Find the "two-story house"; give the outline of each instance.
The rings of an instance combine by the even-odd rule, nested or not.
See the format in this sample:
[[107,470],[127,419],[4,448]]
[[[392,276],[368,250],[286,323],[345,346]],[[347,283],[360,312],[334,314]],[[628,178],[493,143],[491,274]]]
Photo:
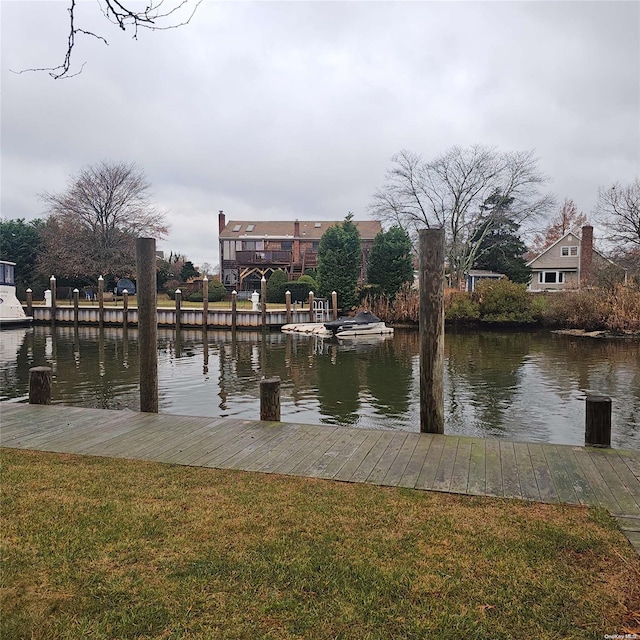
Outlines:
[[[589,225],[584,225],[580,234],[570,231],[566,233],[559,239],[526,264],[532,269],[532,277],[529,287],[530,291],[554,291],[578,288],[591,283],[596,269],[609,265],[616,267],[610,260],[594,248],[593,241],[593,227]],[[618,268],[622,276],[624,270]]]
[[[317,256],[320,239],[330,226],[337,224],[341,221],[232,221],[226,222],[225,213],[219,211],[219,238],[220,272],[223,284],[230,290],[234,289],[241,291],[259,289],[260,281],[263,276],[268,279],[270,274],[278,269],[285,271],[291,280],[296,279],[308,269],[317,268]],[[368,257],[375,237],[382,230],[380,222],[370,220],[354,221],[360,233],[362,248],[362,256],[360,276],[360,284],[365,280]]]

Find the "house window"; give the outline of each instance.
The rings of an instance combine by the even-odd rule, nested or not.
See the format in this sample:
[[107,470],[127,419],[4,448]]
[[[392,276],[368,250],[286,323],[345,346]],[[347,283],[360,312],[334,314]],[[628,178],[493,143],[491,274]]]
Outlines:
[[561,249],[561,256],[564,257],[574,257],[578,255],[578,247],[579,246],[576,245],[572,246],[562,246]]
[[556,271],[543,271],[539,273],[539,283],[544,284],[562,284],[564,281],[564,273]]
[[248,224],[246,228],[246,232],[252,232],[254,230],[255,226],[254,224]]
[[234,232],[239,232],[242,226],[241,224],[238,224],[234,226],[232,230]]
[[293,246],[293,242],[291,241],[282,241],[281,244],[281,250],[284,251],[291,251]]

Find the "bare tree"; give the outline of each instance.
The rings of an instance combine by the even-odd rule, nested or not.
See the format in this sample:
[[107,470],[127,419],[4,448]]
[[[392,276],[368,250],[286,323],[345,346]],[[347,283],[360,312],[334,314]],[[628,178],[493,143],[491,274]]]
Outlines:
[[617,244],[619,249],[632,249],[640,246],[640,178],[637,177],[631,184],[624,186],[617,183],[607,189],[601,188],[598,193],[598,201],[596,205],[595,213],[599,223],[609,231],[608,240]]
[[[106,19],[113,24],[117,25],[122,31],[131,31],[133,39],[137,39],[139,30],[144,29],[155,31],[173,29],[188,24],[191,20],[202,0],[148,0],[142,10],[134,10],[132,6],[134,3],[123,0],[98,0],[98,7]],[[48,71],[50,76],[56,79],[72,77],[81,73],[84,66],[84,62],[77,73],[70,73],[73,53],[77,35],[83,35],[95,38],[108,45],[107,38],[80,27],[77,23],[77,0],[68,0],[69,26],[66,54],[62,63],[54,67],[30,68],[15,73],[23,73],[29,71]],[[185,19],[180,20],[181,12],[188,11]]]
[[370,209],[381,222],[399,225],[411,233],[422,227],[444,227],[447,239],[449,268],[454,281],[459,281],[473,264],[485,236],[492,227],[491,222],[494,218],[507,216],[516,223],[520,224],[548,210],[554,201],[552,196],[539,193],[548,178],[538,170],[538,162],[532,151],[501,152],[479,144],[466,148],[454,147],[430,162],[425,162],[420,155],[404,150],[392,157],[393,166],[387,171],[385,184],[374,194]]
[[551,220],[548,226],[535,236],[531,246],[532,257],[542,252],[563,236],[570,231],[577,231],[588,222],[584,213],[578,211],[577,207],[572,199],[565,198],[562,206],[558,212]]
[[114,163],[102,162],[97,165],[86,167],[76,176],[71,178],[68,188],[64,193],[46,193],[42,195],[50,214],[45,233],[45,248],[41,262],[42,269],[49,261],[53,270],[61,275],[75,276],[95,274],[132,274],[135,267],[135,238],[140,236],[163,237],[168,233],[164,214],[148,202],[150,185],[143,171],[132,163]]

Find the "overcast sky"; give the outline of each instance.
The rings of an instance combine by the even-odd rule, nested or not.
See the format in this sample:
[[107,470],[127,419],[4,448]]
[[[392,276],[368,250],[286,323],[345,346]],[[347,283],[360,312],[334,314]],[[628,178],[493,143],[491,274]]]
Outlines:
[[138,41],[104,20],[95,1],[79,1],[76,25],[106,37],[109,45],[79,34],[73,60],[75,70],[87,63],[76,78],[55,81],[45,73],[11,73],[31,67],[56,66],[64,58],[68,25],[67,2],[1,1],[1,216],[7,219],[43,216],[39,192],[64,190],[70,176],[85,166],[103,160],[134,162],[144,169],[153,187],[154,201],[167,212],[171,233],[157,248],[181,252],[196,263],[217,265],[217,211],[223,209],[228,219],[342,219],[351,210],[357,218],[367,218],[372,194],[382,183],[392,155],[404,148],[431,159],[455,145],[487,144],[504,151],[534,149],[558,199],[571,198],[587,216],[595,204],[598,187],[629,182],[640,173],[640,2],[216,2],[204,0],[189,25],[163,32],[139,32]]

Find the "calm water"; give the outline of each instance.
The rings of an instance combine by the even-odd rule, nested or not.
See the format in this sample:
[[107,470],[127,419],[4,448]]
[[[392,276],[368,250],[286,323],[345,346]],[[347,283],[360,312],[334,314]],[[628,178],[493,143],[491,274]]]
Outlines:
[[[418,332],[397,331],[393,337],[366,342],[362,339],[343,344],[320,338],[276,333],[238,332],[234,341],[230,332],[208,332],[208,344],[203,344],[201,331],[183,331],[177,340],[174,331],[159,331],[159,400],[161,413],[220,416],[258,419],[260,377],[281,376],[282,420],[414,431],[419,431]],[[640,341],[579,340],[547,333],[469,332],[446,334],[445,389],[446,433],[575,444],[584,443],[584,397],[587,392],[605,393],[613,398],[613,446],[640,449]],[[104,329],[81,327],[77,334],[70,328],[37,327],[4,331],[0,335],[0,399],[27,400],[29,367],[48,364],[54,369],[54,402],[70,405],[138,409],[138,346],[136,330]]]

